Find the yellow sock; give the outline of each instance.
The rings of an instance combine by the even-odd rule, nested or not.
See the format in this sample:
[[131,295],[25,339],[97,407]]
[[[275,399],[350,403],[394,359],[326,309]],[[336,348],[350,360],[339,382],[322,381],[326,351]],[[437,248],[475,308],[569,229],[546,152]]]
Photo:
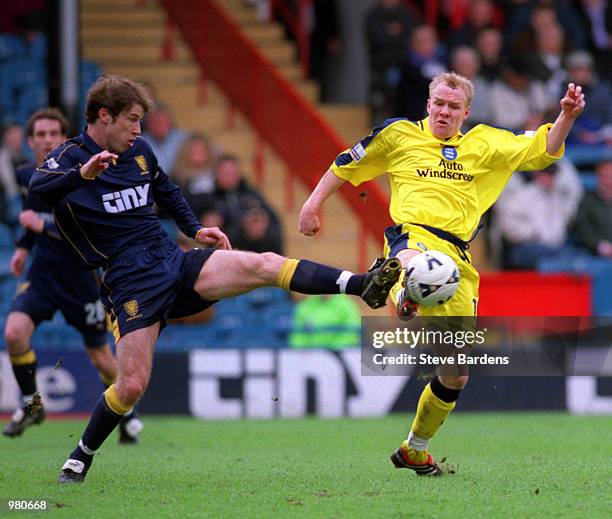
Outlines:
[[103,393],[106,402],[108,406],[112,411],[118,415],[124,415],[128,413],[132,408],[132,406],[124,403],[119,398],[116,391],[115,384],[113,384]]
[[445,402],[433,394],[429,383],[427,384],[422,393],[417,408],[417,412],[411,428],[411,432],[408,440],[410,447],[414,448],[421,452],[426,450],[429,439],[433,437],[439,428],[453,409],[455,408],[456,402]]

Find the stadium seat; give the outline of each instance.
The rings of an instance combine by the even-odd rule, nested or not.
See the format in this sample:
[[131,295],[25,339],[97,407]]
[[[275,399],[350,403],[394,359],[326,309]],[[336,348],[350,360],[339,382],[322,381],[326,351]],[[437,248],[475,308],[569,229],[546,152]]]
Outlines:
[[592,171],[585,171],[580,173],[580,180],[585,191],[595,191],[597,187],[598,182],[597,175]]
[[572,161],[577,167],[594,165],[604,160],[612,160],[612,147],[608,146],[603,146],[575,145],[568,145],[566,149],[566,157]]
[[28,50],[26,43],[21,37],[12,34],[0,33],[0,61],[5,61],[16,58],[22,58],[27,56]]
[[6,225],[0,222],[0,252],[7,253],[11,254],[14,247],[14,238],[12,230]]

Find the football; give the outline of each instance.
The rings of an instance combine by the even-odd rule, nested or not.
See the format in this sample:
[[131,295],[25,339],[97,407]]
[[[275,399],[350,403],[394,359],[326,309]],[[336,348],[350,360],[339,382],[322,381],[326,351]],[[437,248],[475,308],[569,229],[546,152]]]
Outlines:
[[444,253],[437,251],[425,251],[413,257],[406,266],[405,288],[409,297],[418,304],[425,307],[437,306],[445,303],[454,295],[458,287],[460,278],[458,268],[454,260]]

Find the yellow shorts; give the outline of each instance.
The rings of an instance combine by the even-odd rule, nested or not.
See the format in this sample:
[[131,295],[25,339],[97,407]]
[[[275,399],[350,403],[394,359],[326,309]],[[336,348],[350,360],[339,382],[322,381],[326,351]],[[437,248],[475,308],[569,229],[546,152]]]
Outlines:
[[[460,253],[457,247],[451,243],[433,234],[421,227],[411,224],[404,224],[388,227],[385,231],[385,237],[384,256],[389,257],[395,257],[399,251],[406,249],[413,249],[422,251],[435,250],[445,253],[455,261],[458,267],[460,275],[460,280],[458,290],[449,301],[442,305],[431,307],[419,307],[419,315],[428,316],[469,316],[476,317],[478,300],[479,275],[471,262],[471,256],[466,250]],[[465,254],[466,259],[461,257]]]

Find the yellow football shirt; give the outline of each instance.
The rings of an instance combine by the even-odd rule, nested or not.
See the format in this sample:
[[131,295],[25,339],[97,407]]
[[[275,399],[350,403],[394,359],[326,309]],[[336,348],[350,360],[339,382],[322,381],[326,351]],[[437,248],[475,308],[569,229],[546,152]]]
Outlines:
[[554,156],[546,153],[546,135],[552,124],[543,125],[536,131],[517,136],[508,131],[479,124],[465,134],[460,134],[448,139],[439,139],[430,132],[427,119],[415,122],[404,119],[391,119],[376,128],[356,145],[338,156],[331,168],[334,174],[356,186],[383,174],[388,173],[391,189],[390,214],[396,224],[409,223],[425,224],[447,231],[464,240],[470,239],[485,211],[496,201],[514,170],[542,169],[563,156],[564,147]]

